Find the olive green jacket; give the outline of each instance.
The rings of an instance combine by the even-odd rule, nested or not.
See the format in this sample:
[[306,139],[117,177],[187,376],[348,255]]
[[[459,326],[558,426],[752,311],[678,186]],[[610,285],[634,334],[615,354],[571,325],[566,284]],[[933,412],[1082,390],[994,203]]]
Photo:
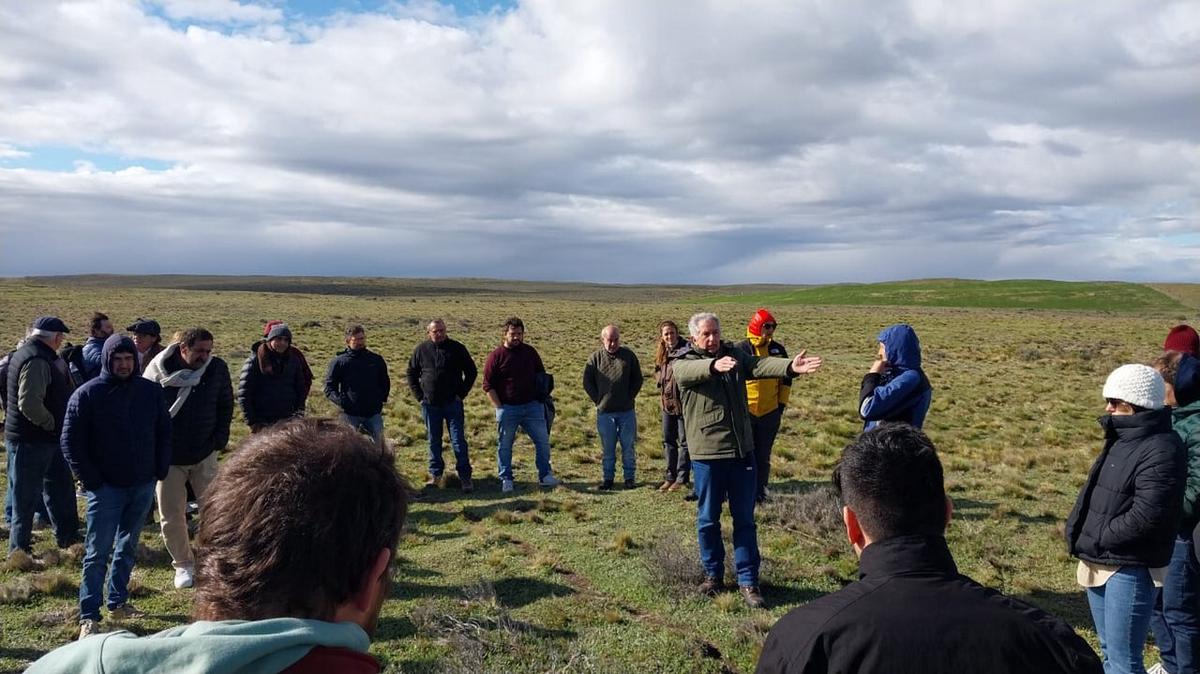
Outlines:
[[1173,429],[1182,439],[1187,449],[1187,457],[1188,471],[1185,489],[1183,512],[1180,533],[1189,533],[1200,521],[1200,508],[1197,503],[1200,499],[1200,401],[1196,401],[1173,410]]
[[[715,357],[691,347],[682,357],[672,362],[671,368],[680,391],[682,411],[690,455],[693,460],[712,460],[747,457],[753,455],[753,440],[745,387],[747,379],[782,378],[796,376],[790,367],[791,359],[752,355],[724,341]],[[738,366],[726,373],[717,373],[712,368],[714,360],[730,355],[738,361]]]

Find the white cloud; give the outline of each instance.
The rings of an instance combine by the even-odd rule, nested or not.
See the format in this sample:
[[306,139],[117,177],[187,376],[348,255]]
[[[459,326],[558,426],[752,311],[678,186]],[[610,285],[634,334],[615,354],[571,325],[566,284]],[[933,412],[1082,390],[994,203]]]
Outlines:
[[[963,4],[914,0],[908,3],[758,1],[738,4],[615,0],[599,4],[530,0],[509,11],[466,17],[429,0],[391,6],[386,13],[295,20],[277,3],[164,0],[153,5],[186,28],[175,28],[134,0],[0,5],[0,272],[14,274],[96,270],[96,259],[125,250],[124,231],[148,254],[140,271],[152,271],[186,232],[203,231],[185,268],[164,271],[498,276],[616,281],[698,281],[697,269],[725,282],[865,280],[919,276],[1035,276],[1195,280],[1197,268],[1161,237],[1200,231],[1196,186],[1200,181],[1200,6],[1165,2]],[[39,145],[166,161],[170,170],[45,172],[33,170]],[[36,253],[41,227],[75,233],[78,250]],[[274,240],[287,241],[270,260],[247,250]]]

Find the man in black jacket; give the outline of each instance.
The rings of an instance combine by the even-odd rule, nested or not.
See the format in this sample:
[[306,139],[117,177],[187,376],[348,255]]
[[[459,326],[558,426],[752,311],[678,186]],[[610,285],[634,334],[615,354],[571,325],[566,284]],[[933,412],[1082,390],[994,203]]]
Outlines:
[[186,521],[188,483],[199,499],[217,472],[217,452],[224,449],[228,443],[234,403],[231,378],[226,362],[212,355],[214,339],[208,329],[192,328],[183,332],[178,343],[169,346],[146,366],[143,376],[161,385],[172,418],[171,463],[166,478],[158,482],[156,489],[162,535],[175,571],[174,584],[176,588],[192,587],[195,564]]
[[1035,607],[1003,595],[959,574],[943,535],[953,507],[944,492],[942,467],[932,443],[923,433],[908,424],[893,423],[868,431],[846,447],[834,472],[833,483],[844,504],[842,513],[847,535],[860,559],[860,580],[788,613],[770,630],[756,672],[807,674],[834,672],[925,674],[944,672],[1036,672],[1040,674],[1102,673],[1100,659],[1069,625]]
[[330,362],[325,379],[324,392],[327,398],[342,411],[341,418],[345,423],[371,436],[379,446],[383,446],[383,431],[382,408],[390,394],[390,381],[386,363],[382,357],[366,348],[365,328],[361,325],[351,325],[345,332],[347,347]]
[[415,398],[421,405],[421,414],[426,426],[429,449],[429,473],[426,486],[444,486],[443,425],[448,429],[456,461],[456,470],[463,492],[473,492],[472,471],[464,428],[464,413],[463,402],[470,391],[477,377],[477,369],[466,347],[458,341],[448,338],[444,321],[438,317],[427,325],[428,340],[421,343],[415,348],[407,369],[407,382]]

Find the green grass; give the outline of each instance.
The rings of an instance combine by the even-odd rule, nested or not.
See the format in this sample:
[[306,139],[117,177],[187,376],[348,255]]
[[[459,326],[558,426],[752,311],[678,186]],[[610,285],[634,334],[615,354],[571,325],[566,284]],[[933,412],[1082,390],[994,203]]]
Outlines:
[[[384,423],[401,471],[419,485],[426,468],[424,434],[417,407],[402,383],[403,368],[430,317],[443,316],[453,337],[467,344],[478,364],[499,341],[501,322],[511,313],[525,318],[528,337],[556,377],[559,415],[552,434],[554,468],[567,485],[548,492],[534,487],[533,449],[523,436],[513,450],[518,492],[502,496],[495,476],[495,421],[479,390],[466,399],[467,431],[479,489],[465,496],[452,487],[415,504],[401,548],[400,574],[371,650],[392,670],[411,673],[588,671],[751,672],[765,632],[779,615],[854,578],[856,562],[838,532],[815,526],[787,505],[827,480],[840,449],[861,428],[854,412],[858,383],[877,352],[874,337],[888,323],[904,321],[917,327],[935,394],[926,429],[939,447],[957,512],[947,535],[962,572],[1063,616],[1095,645],[1089,614],[1058,531],[1100,445],[1101,384],[1109,371],[1123,362],[1150,362],[1167,329],[1180,319],[1178,304],[1128,314],[1070,306],[1071,311],[921,306],[834,306],[766,302],[780,321],[779,339],[791,350],[805,348],[826,358],[823,371],[796,381],[771,466],[779,504],[761,513],[759,530],[769,611],[751,612],[732,599],[702,600],[669,580],[697,573],[693,504],[652,490],[663,470],[657,401],[649,392],[638,400],[640,490],[598,493],[599,455],[593,411],[579,383],[602,326],[614,320],[649,372],[656,324],[665,317],[683,323],[692,312],[712,307],[713,288],[564,287],[555,292],[505,293],[503,282],[366,280],[380,291],[335,293],[326,285],[288,287],[275,279],[233,279],[196,289],[137,287],[110,278],[99,284],[58,279],[0,280],[0,339],[14,342],[33,316],[54,312],[80,330],[93,309],[105,310],[121,327],[140,314],[158,319],[167,333],[189,325],[205,325],[216,335],[216,353],[237,368],[268,318],[286,319],[318,375],[341,345],[346,322],[365,323],[370,347],[389,360],[394,384]],[[43,576],[0,569],[0,671],[20,671],[30,660],[74,637],[79,563],[64,558]],[[172,589],[169,563],[156,531],[147,528],[142,538],[146,553],[135,570],[135,601],[153,616],[124,625],[139,633],[151,633],[187,620],[191,592]],[[722,296],[726,336],[738,339],[762,295]],[[329,402],[310,396],[309,414],[332,414]],[[234,417],[234,444],[248,433],[240,417]],[[45,532],[38,533],[37,552],[53,547]]]
[[741,302],[772,306],[784,304],[908,306],[1022,309],[1122,312],[1169,311],[1186,309],[1176,298],[1149,286],[1127,283],[1024,280],[985,281],[950,279],[927,280],[858,285],[854,284],[833,285],[773,291],[715,295],[708,299],[713,302]]

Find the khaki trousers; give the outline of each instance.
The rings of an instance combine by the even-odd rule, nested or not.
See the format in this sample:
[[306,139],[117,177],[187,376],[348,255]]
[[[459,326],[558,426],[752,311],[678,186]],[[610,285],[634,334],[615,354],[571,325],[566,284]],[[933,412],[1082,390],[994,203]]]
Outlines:
[[157,483],[156,490],[161,530],[165,545],[172,558],[172,567],[194,569],[194,558],[190,543],[186,519],[187,497],[186,485],[189,481],[198,500],[204,494],[216,473],[218,464],[217,453],[213,452],[200,462],[189,465],[171,465],[165,479]]

